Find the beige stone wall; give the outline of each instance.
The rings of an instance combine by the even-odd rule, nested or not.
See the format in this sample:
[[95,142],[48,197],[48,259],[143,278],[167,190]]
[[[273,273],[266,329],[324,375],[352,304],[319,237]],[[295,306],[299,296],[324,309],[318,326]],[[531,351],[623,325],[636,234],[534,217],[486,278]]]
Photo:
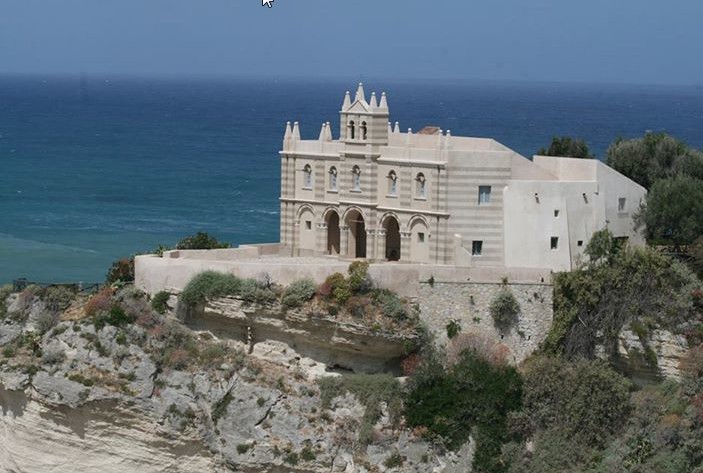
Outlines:
[[444,346],[449,342],[446,332],[446,325],[455,319],[461,327],[462,333],[474,333],[488,338],[494,342],[506,345],[510,350],[509,359],[515,363],[519,363],[536,350],[547,334],[553,320],[553,286],[549,284],[535,284],[509,283],[507,287],[511,290],[520,305],[521,310],[518,323],[508,334],[502,335],[494,326],[489,310],[490,303],[503,285],[499,283],[482,282],[478,283],[457,283],[435,282],[435,284],[421,283],[417,295],[421,310],[421,317],[434,334],[439,345]]

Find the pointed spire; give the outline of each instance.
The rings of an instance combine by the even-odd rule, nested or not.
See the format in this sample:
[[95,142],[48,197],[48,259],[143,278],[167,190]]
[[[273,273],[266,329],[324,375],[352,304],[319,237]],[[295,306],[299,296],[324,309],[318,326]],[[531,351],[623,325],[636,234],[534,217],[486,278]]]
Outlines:
[[351,103],[350,92],[348,91],[346,91],[344,101],[342,107],[342,109],[343,111],[348,109],[351,107]]
[[291,122],[289,120],[286,124],[286,126],[284,136],[284,140],[287,140],[291,138],[292,134],[291,126]]
[[388,133],[389,135],[393,133],[392,123],[389,120],[388,125]]
[[301,138],[299,126],[299,124],[297,121],[293,123],[292,138],[294,140],[300,140]]
[[377,108],[378,106],[377,100],[375,92],[372,92],[370,102],[370,108],[373,109]]
[[327,141],[333,141],[332,127],[331,126],[330,122],[326,122],[326,137]]
[[399,134],[400,132],[399,122],[396,121],[395,124],[393,132]]
[[388,110],[388,106],[386,94],[385,92],[382,92],[379,108]]
[[327,134],[326,131],[327,124],[325,123],[323,123],[321,127],[321,130],[319,136],[319,141],[326,141]]
[[412,128],[408,128],[406,138],[406,144],[409,145],[411,144],[412,140]]
[[359,82],[357,90],[356,92],[355,101],[358,100],[363,101],[361,102],[366,102],[364,89],[363,87],[363,83]]

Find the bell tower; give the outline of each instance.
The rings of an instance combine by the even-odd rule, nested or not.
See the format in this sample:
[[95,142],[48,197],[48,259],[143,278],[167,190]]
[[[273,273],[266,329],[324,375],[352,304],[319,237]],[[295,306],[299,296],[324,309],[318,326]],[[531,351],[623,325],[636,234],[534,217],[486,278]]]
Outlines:
[[369,101],[366,100],[363,84],[359,83],[353,102],[349,92],[346,93],[340,114],[340,140],[349,145],[372,145],[383,146],[388,144],[389,112],[385,91],[381,96],[380,101],[376,98],[376,94],[372,93]]

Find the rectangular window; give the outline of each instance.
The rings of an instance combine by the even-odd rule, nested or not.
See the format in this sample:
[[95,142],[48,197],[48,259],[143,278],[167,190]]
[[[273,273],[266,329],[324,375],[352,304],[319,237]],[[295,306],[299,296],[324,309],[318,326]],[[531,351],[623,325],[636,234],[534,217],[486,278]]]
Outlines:
[[482,247],[483,241],[473,241],[472,244],[472,255],[475,256],[480,256],[482,253]]
[[626,208],[626,198],[624,197],[620,197],[618,200],[618,211],[621,212],[625,212]]
[[558,210],[554,210],[554,217],[556,218],[560,217],[559,216],[560,211]]
[[583,240],[578,240],[577,245],[578,247],[582,247],[583,245]]
[[558,242],[559,238],[557,237],[551,237],[550,244],[552,250],[554,250],[558,249]]
[[311,221],[306,221],[305,224],[306,224],[306,228],[307,230],[311,230]]
[[479,186],[479,192],[478,201],[479,205],[489,204],[491,199],[491,186]]
[[418,242],[420,243],[424,243],[425,239],[425,234],[421,232],[419,233],[418,234]]

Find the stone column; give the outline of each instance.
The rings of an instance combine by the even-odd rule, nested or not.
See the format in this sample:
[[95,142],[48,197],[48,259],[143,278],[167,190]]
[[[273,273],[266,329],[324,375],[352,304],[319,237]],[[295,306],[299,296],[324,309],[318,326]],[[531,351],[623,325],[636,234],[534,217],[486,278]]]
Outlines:
[[411,261],[411,241],[412,233],[408,232],[400,232],[400,243],[401,247],[400,252],[400,261]]
[[366,258],[372,261],[376,259],[376,230],[371,229],[366,231]]
[[377,247],[376,256],[377,261],[386,261],[386,229],[382,229],[377,231],[377,238],[376,249]]
[[327,248],[327,229],[328,227],[326,222],[321,222],[316,225],[316,253],[326,254],[328,253]]
[[349,250],[348,246],[349,242],[349,227],[345,225],[340,227],[340,257],[349,257]]

